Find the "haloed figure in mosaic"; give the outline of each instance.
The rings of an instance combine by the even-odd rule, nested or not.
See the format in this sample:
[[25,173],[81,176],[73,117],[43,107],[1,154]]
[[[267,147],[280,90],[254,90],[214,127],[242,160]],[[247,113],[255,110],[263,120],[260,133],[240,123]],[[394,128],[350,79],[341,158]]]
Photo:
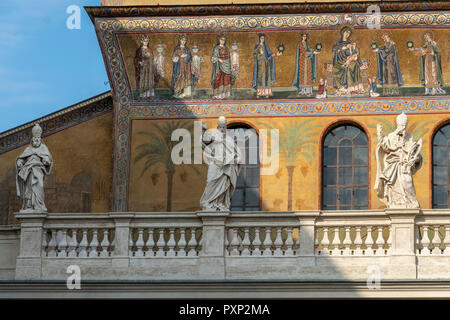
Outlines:
[[239,148],[233,138],[227,134],[226,118],[222,116],[218,118],[217,130],[213,131],[203,131],[202,142],[204,149],[203,155],[205,160],[208,164],[207,183],[203,194],[200,200],[200,204],[203,210],[225,211],[230,210],[231,198],[235,190],[240,170],[240,165],[242,157]]
[[422,164],[422,157],[421,153],[422,143],[422,139],[415,141],[410,134],[406,132],[408,120],[407,115],[403,113],[396,118],[397,129],[385,137],[382,133],[383,127],[378,123],[377,128],[378,144],[376,149],[377,171],[375,186],[377,192],[378,198],[390,208],[419,208],[419,204],[417,200],[413,180],[413,176],[420,168]]
[[266,38],[264,34],[260,34],[258,37],[259,40],[257,44],[254,49],[254,69],[252,86],[256,91],[257,97],[267,97],[273,96],[272,87],[275,81],[275,57],[279,56],[283,53],[279,51],[276,54],[271,51],[265,42]]
[[401,72],[399,62],[396,45],[388,33],[383,33],[382,38],[384,42],[383,46],[379,48],[374,48],[373,51],[377,53],[377,80],[382,86],[384,95],[399,95],[399,86],[403,86],[403,81]]
[[139,92],[139,97],[144,98],[153,97],[155,94],[155,87],[158,80],[158,76],[157,69],[155,63],[155,58],[152,50],[149,45],[151,41],[147,35],[142,35],[140,38],[140,47],[137,49],[134,60],[135,71],[136,87]]
[[191,68],[192,56],[190,51],[186,44],[187,44],[187,35],[181,35],[179,39],[179,43],[175,48],[172,56],[173,66],[173,70],[171,86],[172,91],[175,98],[180,98],[191,97],[192,93],[192,75]]
[[340,39],[336,41],[332,49],[333,61],[333,70],[334,86],[337,90],[337,95],[347,95],[364,93],[364,89],[362,83],[361,69],[362,63],[360,59],[360,50],[356,43],[351,41],[352,31],[351,27],[345,26],[340,30]]
[[231,97],[231,88],[235,81],[235,76],[232,72],[231,59],[230,51],[226,45],[226,37],[223,35],[219,35],[218,42],[213,49],[213,52],[211,57],[212,67],[212,75],[211,82],[213,90],[213,97],[216,99],[223,99]]
[[308,43],[308,33],[302,33],[300,37],[301,37],[301,41],[297,44],[296,62],[294,74],[294,79],[292,85],[298,89],[298,96],[312,96],[313,92],[313,85],[315,82],[317,75],[317,56],[320,52],[311,48]]
[[437,44],[433,39],[432,33],[428,32],[424,34],[424,40],[425,42],[423,46],[419,48],[409,48],[409,50],[419,52],[420,56],[420,70],[419,77],[421,82],[425,87],[425,94],[428,95],[443,94],[447,93],[441,88],[444,86],[442,70],[441,59],[441,53],[439,48]]
[[50,174],[53,162],[52,157],[47,147],[41,140],[42,129],[37,123],[32,129],[32,137],[30,146],[27,146],[23,153],[16,159],[16,178],[17,194],[21,201],[21,212],[47,212],[47,209],[45,205],[44,184],[44,179],[46,175]]

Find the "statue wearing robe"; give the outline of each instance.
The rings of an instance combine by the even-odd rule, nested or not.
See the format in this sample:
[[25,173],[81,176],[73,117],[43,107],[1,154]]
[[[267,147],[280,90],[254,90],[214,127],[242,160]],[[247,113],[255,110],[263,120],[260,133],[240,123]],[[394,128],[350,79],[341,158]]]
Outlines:
[[422,164],[422,158],[421,154],[422,140],[416,141],[405,131],[406,126],[405,119],[406,115],[402,114],[404,117],[397,117],[397,130],[385,136],[381,134],[382,126],[378,125],[378,144],[376,150],[377,172],[375,187],[377,191],[378,198],[390,208],[420,208],[419,204],[417,200],[413,180],[413,176],[420,168]]
[[204,157],[208,164],[207,183],[203,194],[200,200],[201,207],[205,210],[226,211],[230,209],[232,195],[236,187],[237,179],[239,175],[240,168],[241,154],[239,149],[233,138],[227,135],[225,126],[220,124],[221,121],[219,117],[219,123],[218,130],[212,132],[207,130],[203,135],[202,140],[205,146]]
[[31,145],[27,147],[21,155],[16,159],[16,178],[17,194],[21,201],[21,212],[32,211],[47,212],[47,209],[45,205],[44,186],[44,180],[46,175],[50,174],[53,162],[51,154],[45,144],[40,141],[40,134],[39,137],[33,136]]

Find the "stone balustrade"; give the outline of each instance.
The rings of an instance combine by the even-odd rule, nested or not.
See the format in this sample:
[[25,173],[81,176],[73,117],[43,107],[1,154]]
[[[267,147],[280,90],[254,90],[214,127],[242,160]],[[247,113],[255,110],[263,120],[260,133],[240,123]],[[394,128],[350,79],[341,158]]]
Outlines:
[[20,223],[20,248],[16,263],[15,279],[67,279],[67,268],[71,265],[79,265],[84,280],[300,280],[367,280],[369,269],[377,268],[382,280],[446,279],[450,279],[450,210],[388,209],[387,210],[341,211],[251,212],[205,212],[74,214],[15,214]]

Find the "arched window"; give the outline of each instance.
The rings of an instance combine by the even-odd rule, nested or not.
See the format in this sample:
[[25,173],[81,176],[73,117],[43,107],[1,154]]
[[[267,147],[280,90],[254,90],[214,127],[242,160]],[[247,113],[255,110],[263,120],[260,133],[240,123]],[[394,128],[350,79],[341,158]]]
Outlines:
[[369,191],[368,180],[368,139],[364,131],[355,125],[347,124],[343,124],[332,129],[325,137],[323,142],[322,159],[322,210],[337,210],[368,209],[368,195]]
[[450,124],[447,124],[438,129],[433,138],[432,165],[433,170],[432,179],[433,190],[432,201],[432,208],[449,208],[450,173]]
[[241,170],[237,181],[237,185],[231,200],[231,211],[260,211],[260,170],[259,147],[259,140],[256,130],[247,125],[238,123],[240,124],[229,124],[227,133],[231,136],[233,136],[240,149],[244,161],[241,165]]

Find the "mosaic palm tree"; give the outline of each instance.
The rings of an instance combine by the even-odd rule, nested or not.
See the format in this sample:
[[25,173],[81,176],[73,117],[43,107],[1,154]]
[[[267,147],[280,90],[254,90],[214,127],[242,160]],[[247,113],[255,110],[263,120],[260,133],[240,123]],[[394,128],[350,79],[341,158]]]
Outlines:
[[[135,164],[143,159],[145,162],[140,175],[141,178],[149,169],[158,165],[164,166],[167,179],[167,202],[166,209],[169,213],[172,209],[172,200],[173,178],[177,168],[176,167],[171,158],[172,150],[179,142],[170,140],[174,130],[183,128],[192,132],[193,124],[181,121],[169,121],[162,125],[153,124],[153,128],[155,128],[152,133],[150,132],[139,132],[137,133],[144,136],[149,140],[146,142],[136,147],[137,155],[134,161]],[[188,167],[198,174],[200,173],[194,165],[182,165]]]
[[[283,127],[279,128],[280,132],[280,138],[279,149],[285,161],[285,166],[288,173],[288,210],[292,211],[292,187],[294,172],[298,158],[304,158],[311,166],[314,157],[315,157],[316,144],[317,144],[313,137],[317,136],[317,132],[313,129],[319,128],[319,125],[310,124],[313,119],[302,121],[296,120],[298,119],[283,123]],[[269,125],[265,124],[269,129],[276,129],[278,128],[273,128]]]

